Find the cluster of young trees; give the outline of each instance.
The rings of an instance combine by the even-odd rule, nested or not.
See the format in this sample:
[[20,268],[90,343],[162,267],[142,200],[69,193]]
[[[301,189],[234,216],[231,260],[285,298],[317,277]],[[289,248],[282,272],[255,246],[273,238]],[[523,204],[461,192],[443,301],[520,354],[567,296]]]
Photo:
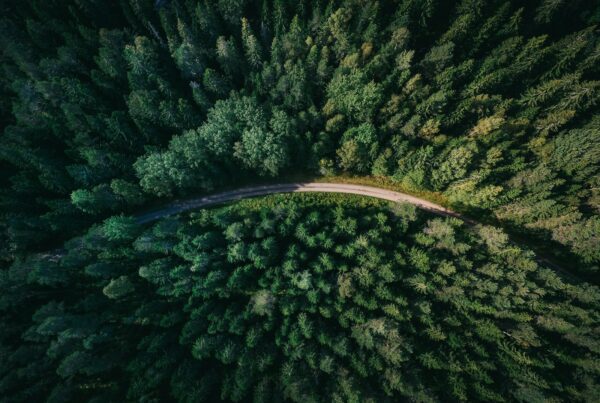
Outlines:
[[552,271],[537,265],[531,253],[509,243],[505,234],[496,228],[481,226],[471,229],[453,218],[433,218],[407,205],[390,205],[363,198],[299,195],[273,197],[162,220],[146,228],[127,217],[113,217],[66,244],[64,250],[15,262],[0,278],[0,313],[4,326],[0,336],[0,394],[8,401],[38,400],[61,401],[169,400],[188,401],[396,401],[406,398],[422,401],[594,401],[598,395],[600,292],[597,287],[564,281]]
[[442,191],[455,207],[490,213],[505,224],[571,251],[582,271],[597,272],[600,251],[598,235],[600,128],[598,117],[600,46],[597,24],[600,20],[600,6],[592,1],[455,0],[332,0],[328,1],[234,0],[121,0],[108,3],[98,0],[34,0],[25,2],[5,0],[0,24],[2,133],[0,139],[2,259],[33,249],[44,250],[46,243],[77,233],[98,220],[163,196],[215,189],[233,181],[246,182],[258,176],[276,177],[292,172],[333,174],[344,173],[389,177],[410,189]]

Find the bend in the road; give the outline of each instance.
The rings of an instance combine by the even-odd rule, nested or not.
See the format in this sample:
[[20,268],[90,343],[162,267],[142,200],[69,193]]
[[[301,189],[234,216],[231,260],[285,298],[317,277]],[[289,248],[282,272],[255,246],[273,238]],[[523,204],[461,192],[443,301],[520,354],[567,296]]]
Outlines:
[[440,215],[456,217],[470,224],[476,224],[471,220],[442,206],[420,198],[399,192],[370,186],[346,184],[326,183],[310,182],[312,183],[298,183],[280,184],[248,187],[197,198],[172,203],[164,208],[146,213],[137,217],[138,223],[144,224],[168,216],[199,208],[215,205],[247,198],[282,193],[310,192],[331,193],[341,193],[365,196],[396,202],[410,203],[421,209]]
[[[454,217],[460,219],[470,226],[476,226],[477,222],[456,212],[424,199],[400,192],[370,186],[347,184],[311,182],[309,183],[297,183],[279,184],[248,187],[185,200],[171,203],[164,208],[148,212],[137,216],[137,222],[141,224],[149,223],[158,219],[191,210],[248,198],[283,193],[317,192],[322,193],[339,193],[359,195],[395,202],[408,203],[426,211],[439,215]],[[561,267],[546,257],[536,254],[538,262],[550,267],[574,280],[582,281],[581,279]]]

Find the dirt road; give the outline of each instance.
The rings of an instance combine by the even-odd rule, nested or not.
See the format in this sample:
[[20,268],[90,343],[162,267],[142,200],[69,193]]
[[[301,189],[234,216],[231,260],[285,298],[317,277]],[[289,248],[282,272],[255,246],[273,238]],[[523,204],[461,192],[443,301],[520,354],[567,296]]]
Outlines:
[[426,200],[403,193],[374,187],[361,185],[326,183],[315,183],[298,183],[282,184],[248,187],[197,198],[173,202],[161,209],[142,214],[137,217],[139,223],[148,223],[164,217],[195,209],[247,198],[282,193],[311,192],[352,194],[371,197],[396,202],[410,203],[421,209],[440,215],[457,217],[470,224],[475,224],[473,221],[441,206]]

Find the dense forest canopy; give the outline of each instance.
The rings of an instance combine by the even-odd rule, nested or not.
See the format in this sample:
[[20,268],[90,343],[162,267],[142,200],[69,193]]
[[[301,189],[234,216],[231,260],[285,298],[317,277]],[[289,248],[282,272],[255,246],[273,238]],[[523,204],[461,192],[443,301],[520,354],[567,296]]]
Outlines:
[[[600,391],[599,296],[600,222],[600,1],[588,0],[2,0],[0,8],[0,401],[165,400],[350,401],[435,400],[597,401]],[[470,228],[459,222],[359,198],[277,197],[166,219],[150,226],[136,225],[135,214],[170,200],[258,182],[281,182],[289,178],[352,177],[384,182],[408,193],[435,195],[449,207],[486,224]],[[543,268],[526,244],[557,260],[571,275]]]
[[[0,299],[2,305],[18,303],[23,307],[12,319],[14,332],[22,332],[24,341],[1,365],[0,391],[13,401],[49,395],[50,401],[81,400],[92,397],[97,401],[127,400],[234,401],[396,401],[404,396],[416,401],[478,400],[493,401],[594,401],[598,395],[600,292],[597,287],[564,283],[555,273],[534,263],[533,254],[508,243],[506,235],[494,227],[480,226],[470,230],[456,218],[435,218],[407,205],[389,205],[354,196],[277,196],[164,220],[144,228],[128,217],[112,218],[68,243],[61,257],[36,256],[10,268],[11,291]],[[26,282],[19,277],[29,270]]]
[[580,272],[597,273],[600,259],[600,193],[599,189],[600,121],[598,116],[600,49],[598,30],[600,6],[596,1],[541,0],[383,1],[184,0],[172,1],[129,0],[5,1],[0,26],[1,53],[2,131],[0,147],[3,259],[10,261],[17,254],[33,249],[43,250],[46,242],[77,234],[98,219],[137,207],[159,197],[214,190],[231,183],[296,173],[313,174],[343,173],[387,177],[407,189],[441,191],[451,205],[478,214],[487,214],[506,226],[558,249]]

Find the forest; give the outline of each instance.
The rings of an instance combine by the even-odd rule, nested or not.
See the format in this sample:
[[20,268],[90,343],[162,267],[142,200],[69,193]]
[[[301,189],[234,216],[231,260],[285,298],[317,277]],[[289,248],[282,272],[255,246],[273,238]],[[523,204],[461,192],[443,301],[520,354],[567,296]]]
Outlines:
[[[0,8],[0,402],[49,401],[295,401],[304,402],[457,401],[598,402],[600,386],[600,2],[592,0],[2,0]],[[137,215],[174,201],[260,183],[316,180],[360,180],[433,199],[479,224],[433,215],[410,206],[345,195],[279,195],[236,202],[140,224]]]
[[[281,195],[166,219],[144,228],[127,217],[113,217],[90,229],[86,235],[67,242],[60,257],[36,256],[11,267],[2,305],[18,303],[22,307],[13,317],[4,317],[22,337],[9,359],[3,362],[0,389],[16,400],[49,396],[48,401],[112,401],[124,397],[131,401],[218,401],[296,401],[383,402],[408,397],[416,401],[481,400],[486,401],[594,401],[598,395],[600,289],[594,286],[565,283],[551,270],[537,265],[529,252],[509,243],[505,233],[491,226],[478,226],[471,232],[458,219],[433,217],[419,212],[411,205],[392,205],[355,196],[291,196]],[[49,301],[40,307],[34,301]]]

